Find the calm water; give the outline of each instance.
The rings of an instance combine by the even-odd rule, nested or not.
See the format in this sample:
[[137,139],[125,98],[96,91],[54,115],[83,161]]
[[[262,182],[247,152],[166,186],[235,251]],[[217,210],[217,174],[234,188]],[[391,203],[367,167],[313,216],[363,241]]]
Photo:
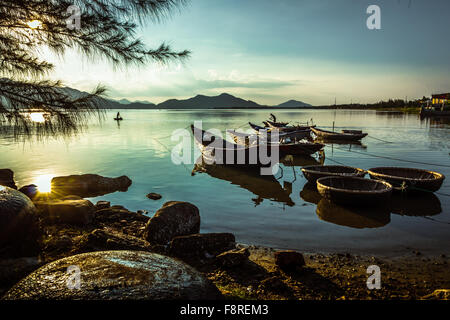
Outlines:
[[[126,193],[119,192],[92,199],[96,201],[102,199],[124,206],[131,210],[145,209],[152,215],[165,201],[179,200],[192,202],[199,207],[202,220],[202,232],[233,232],[239,242],[310,251],[328,252],[333,251],[391,255],[419,250],[425,253],[438,254],[450,252],[450,197],[443,194],[450,194],[450,168],[404,162],[373,157],[372,154],[450,166],[450,123],[420,121],[417,116],[373,111],[277,111],[278,119],[303,122],[312,118],[315,124],[326,129],[335,121],[336,127],[362,129],[370,134],[360,145],[328,145],[325,150],[325,164],[341,163],[366,169],[377,166],[405,166],[432,169],[442,173],[448,177],[439,193],[422,198],[405,199],[395,196],[388,211],[379,209],[353,210],[328,205],[319,199],[317,193],[305,186],[306,180],[301,174],[300,166],[317,163],[315,158],[295,158],[293,164],[286,161],[281,172],[274,177],[261,177],[254,173],[224,168],[206,168],[201,172],[193,172],[194,165],[174,165],[171,160],[171,150],[179,142],[169,139],[173,130],[186,127],[195,120],[203,120],[203,128],[230,129],[240,127],[248,129],[245,125],[249,120],[258,124],[267,118],[269,111],[192,110],[186,111],[166,111],[122,110],[124,119],[119,126],[112,119],[116,112],[108,112],[104,123],[93,121],[87,132],[76,137],[35,142],[19,143],[7,138],[0,139],[0,168],[10,168],[15,172],[18,186],[35,183],[45,188],[53,176],[74,174],[93,173],[113,177],[127,174],[134,182]],[[146,198],[148,192],[156,192],[163,195],[163,199],[155,202]],[[393,142],[388,143],[373,138]]]

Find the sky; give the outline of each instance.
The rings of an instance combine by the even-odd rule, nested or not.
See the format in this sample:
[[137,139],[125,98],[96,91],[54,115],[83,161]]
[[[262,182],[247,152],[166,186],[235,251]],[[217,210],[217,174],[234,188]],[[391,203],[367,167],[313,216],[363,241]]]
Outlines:
[[[275,105],[291,99],[299,100],[315,105],[342,103],[369,103],[391,98],[414,99],[440,92],[450,92],[450,42],[448,38],[450,27],[450,0],[280,0],[192,0],[185,8],[173,13],[172,17],[161,23],[149,23],[139,29],[138,36],[150,47],[157,47],[164,40],[176,50],[192,50],[191,58],[182,64],[176,62],[164,67],[154,63],[143,66],[118,69],[102,61],[87,61],[74,52],[67,52],[65,58],[49,58],[57,65],[52,77],[63,80],[66,85],[85,91],[92,91],[98,83],[108,86],[110,98],[148,101],[158,103],[168,99],[185,99],[199,94],[215,95],[225,92],[266,105]],[[369,30],[366,20],[372,15],[366,12],[369,5],[379,5],[381,29]]]

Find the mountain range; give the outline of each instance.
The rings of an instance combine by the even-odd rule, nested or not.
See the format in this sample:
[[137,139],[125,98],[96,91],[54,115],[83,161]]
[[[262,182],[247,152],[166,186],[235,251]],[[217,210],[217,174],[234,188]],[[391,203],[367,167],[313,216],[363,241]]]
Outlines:
[[[302,108],[311,107],[311,105],[298,100],[290,100],[275,106],[261,105],[253,101],[239,98],[227,93],[223,93],[217,96],[213,96],[197,95],[191,98],[179,100],[180,99],[170,99],[158,104],[156,104],[146,101],[134,101],[132,102],[126,99],[117,100],[99,97],[98,103],[102,108],[109,109],[234,109],[240,109],[289,108]],[[63,90],[73,97],[76,98],[87,94],[88,93],[71,88],[66,87]]]

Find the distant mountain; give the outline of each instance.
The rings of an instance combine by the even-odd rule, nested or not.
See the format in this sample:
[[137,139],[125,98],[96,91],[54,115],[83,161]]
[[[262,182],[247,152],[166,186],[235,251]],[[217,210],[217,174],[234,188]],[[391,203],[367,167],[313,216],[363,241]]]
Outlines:
[[223,93],[218,96],[212,96],[198,95],[192,98],[187,99],[183,100],[173,99],[168,100],[157,105],[157,109],[193,109],[191,108],[200,109],[228,108],[264,108],[268,106],[260,105],[250,100],[246,100],[238,98],[226,93]]
[[[226,93],[223,93],[217,96],[210,96],[200,95],[187,99],[182,100],[174,99],[170,99],[156,105],[147,101],[136,101],[132,102],[127,99],[116,100],[107,98],[97,97],[97,101],[101,108],[110,109],[224,109],[228,108],[243,109],[258,109],[273,108],[266,105],[262,105],[250,100],[245,100]],[[275,108],[293,108],[310,107],[310,105],[301,101],[290,100],[286,102],[272,107]],[[77,98],[88,95],[89,93],[66,87],[62,89],[62,90],[72,97]]]
[[275,106],[272,107],[277,108],[287,108],[304,107],[311,107],[311,105],[301,101],[294,100],[290,100]]

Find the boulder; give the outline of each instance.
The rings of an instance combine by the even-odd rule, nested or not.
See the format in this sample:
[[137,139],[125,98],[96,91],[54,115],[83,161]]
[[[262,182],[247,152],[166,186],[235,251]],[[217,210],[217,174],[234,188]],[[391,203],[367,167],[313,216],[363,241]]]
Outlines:
[[98,201],[95,206],[95,208],[96,210],[109,209],[111,206],[109,201]]
[[205,234],[194,234],[192,235],[175,237],[170,243],[169,249],[169,253],[174,256],[181,258],[195,258],[197,257],[202,258],[213,255],[214,256],[231,249],[235,248],[235,238],[233,234],[229,233],[207,233]]
[[235,249],[224,252],[218,255],[216,258],[218,264],[226,268],[230,268],[242,265],[244,263],[248,260],[250,254],[247,248],[243,248],[241,249]]
[[92,220],[94,216],[95,208],[93,204],[88,200],[81,199],[77,197],[68,197],[68,198],[53,200],[43,201],[36,201],[35,204],[38,209],[39,214],[49,223],[62,224],[85,225],[89,224]]
[[95,229],[90,233],[82,237],[82,238],[77,246],[77,252],[99,251],[112,250],[125,250],[146,251],[150,251],[150,244],[144,240],[133,236],[117,232],[111,229]]
[[291,250],[285,250],[281,251],[278,251],[274,253],[275,261],[276,265],[282,270],[287,271],[293,271],[304,266],[305,265],[305,261],[303,256],[301,253]]
[[17,189],[17,187],[14,180],[14,174],[12,170],[8,169],[0,169],[0,185],[3,186],[9,187],[13,189]]
[[176,236],[180,236],[199,233],[200,229],[200,217],[198,208],[190,203],[184,202],[172,201],[164,204],[162,208],[159,209],[146,225],[144,235],[145,239],[151,243],[160,244],[166,244]]
[[40,238],[40,228],[35,206],[27,196],[16,190],[8,187],[0,186],[0,249],[4,255],[14,257],[28,256],[35,255],[39,249],[38,239]]
[[31,199],[35,198],[38,194],[39,193],[38,188],[35,184],[30,184],[32,185],[27,185],[20,188],[19,191],[26,195],[27,196]]
[[104,251],[76,255],[52,262],[42,267],[23,279],[7,292],[3,298],[5,300],[157,300],[171,300],[180,299],[193,300],[216,299],[221,297],[220,292],[206,277],[191,267],[180,261],[168,257],[153,253],[134,251]]
[[22,258],[4,259],[0,259],[0,296],[3,296],[4,293],[16,283],[23,278],[35,270],[39,268],[42,264],[41,260],[37,257],[20,257]]
[[51,183],[52,189],[52,193],[61,195],[69,195],[67,194],[77,195],[81,197],[94,197],[118,191],[127,191],[128,187],[133,183],[127,176],[123,176],[115,178],[102,177],[102,176],[94,174],[85,174],[83,175],[76,175],[56,177],[52,179]]
[[160,194],[156,193],[148,193],[146,197],[152,200],[158,200],[162,198],[162,196]]

